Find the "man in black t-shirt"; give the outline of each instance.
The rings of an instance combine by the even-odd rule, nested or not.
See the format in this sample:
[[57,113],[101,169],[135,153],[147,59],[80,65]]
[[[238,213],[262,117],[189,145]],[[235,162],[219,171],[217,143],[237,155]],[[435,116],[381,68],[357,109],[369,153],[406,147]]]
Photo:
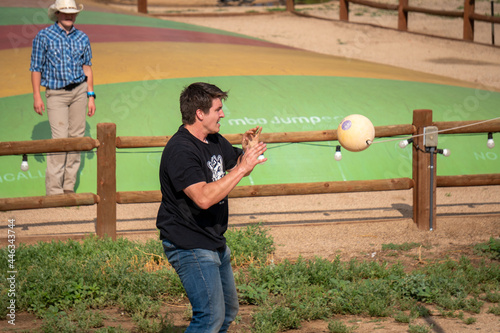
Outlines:
[[224,234],[228,226],[228,195],[244,176],[249,175],[256,165],[263,163],[268,159],[259,157],[266,151],[266,145],[258,141],[261,128],[257,127],[249,130],[243,134],[242,149],[234,147],[219,133],[220,119],[225,117],[221,102],[227,98],[227,93],[212,84],[198,82],[191,84],[182,91],[180,98],[180,106],[183,124],[167,143],[162,156],[160,167],[160,179],[162,199],[157,218],[157,225],[165,252],[169,261],[179,275],[191,304],[193,313],[191,323],[185,332],[226,332],[237,314],[239,305],[230,260],[230,250],[226,245]]

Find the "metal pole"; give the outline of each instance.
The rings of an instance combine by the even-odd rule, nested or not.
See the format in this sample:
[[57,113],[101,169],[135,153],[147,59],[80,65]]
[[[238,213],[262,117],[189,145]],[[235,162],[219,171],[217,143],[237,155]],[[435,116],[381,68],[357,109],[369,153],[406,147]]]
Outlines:
[[433,184],[434,178],[433,180],[434,170],[434,153],[435,147],[430,147],[430,198],[430,204],[429,225],[429,230],[433,232],[433,187],[434,189]]
[[[491,33],[492,41],[492,45],[495,45],[494,27],[494,23],[492,21],[491,26]],[[494,17],[494,1],[492,1],[490,2],[491,6],[491,16]]]

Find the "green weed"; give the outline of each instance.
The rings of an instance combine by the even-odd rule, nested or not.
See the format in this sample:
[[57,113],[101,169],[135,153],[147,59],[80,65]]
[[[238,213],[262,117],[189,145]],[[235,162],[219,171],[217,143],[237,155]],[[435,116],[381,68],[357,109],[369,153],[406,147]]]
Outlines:
[[313,4],[324,3],[332,0],[295,0],[295,4]]
[[173,332],[174,326],[171,319],[168,316],[168,314],[163,315],[157,314],[156,316],[149,318],[145,318],[138,314],[133,314],[132,319],[137,325],[139,332],[151,333],[164,332]]
[[271,308],[263,308],[254,313],[252,317],[253,327],[254,332],[271,333],[300,328],[300,319],[296,313],[292,310],[284,306],[278,306]]
[[356,330],[358,326],[353,326],[349,327],[341,321],[337,320],[333,320],[328,323],[328,329],[330,333],[348,333],[352,332]]
[[467,325],[471,325],[477,322],[477,319],[472,317],[470,317],[463,320],[463,322]]
[[52,306],[44,313],[44,320],[40,330],[43,332],[87,332],[93,329],[103,327],[104,316],[98,311],[87,311],[86,304],[81,303],[72,311],[61,311],[57,308]]
[[389,250],[404,251],[408,251],[414,248],[416,248],[423,245],[420,243],[414,243],[416,242],[408,243],[406,242],[402,244],[395,244],[391,243],[387,244],[382,244],[382,250]]
[[265,9],[269,12],[285,12],[286,10],[286,8],[267,8],[269,9]]
[[251,225],[245,228],[239,229],[230,228],[226,233],[227,243],[232,252],[232,257],[234,266],[246,265],[252,263],[266,264],[268,257],[275,250],[273,238],[266,232],[269,231],[260,224],[255,225]]
[[485,298],[488,302],[495,303],[500,303],[500,292],[488,291],[485,296]]
[[496,305],[498,306],[493,306],[488,309],[488,313],[491,313],[497,316],[500,316],[500,305]]
[[410,323],[412,319],[412,317],[408,314],[404,312],[400,311],[398,313],[394,315],[394,318],[396,322],[405,323]]
[[431,332],[432,328],[432,326],[424,325],[411,325],[410,323],[408,331],[410,333],[427,333]]
[[[425,305],[432,304],[438,307],[443,315],[459,319],[470,325],[474,324],[474,318],[465,318],[464,313],[479,313],[485,302],[498,303],[500,299],[500,265],[497,261],[485,260],[473,263],[466,256],[457,261],[446,258],[438,262],[430,262],[411,270],[398,263],[353,260],[342,261],[340,256],[331,261],[319,257],[312,259],[299,258],[294,262],[289,261],[275,262],[268,259],[275,249],[273,239],[260,224],[249,227],[229,230],[227,234],[228,244],[231,248],[239,299],[242,304],[251,304],[259,306],[252,316],[252,331],[270,333],[299,328],[302,321],[323,320],[329,323],[329,330],[355,329],[330,320],[336,315],[360,315],[376,319],[392,317],[398,322],[408,323],[410,332],[428,332],[429,326],[410,325],[415,318],[430,316]],[[117,307],[133,320],[137,331],[146,332],[168,331],[171,324],[169,315],[160,313],[161,306],[166,302],[186,301],[185,292],[176,273],[166,261],[160,240],[138,243],[123,239],[113,240],[90,237],[80,242],[75,241],[43,243],[28,246],[22,245],[16,249],[16,268],[21,272],[16,281],[16,311],[30,311],[42,319],[41,332],[82,332],[86,331],[109,332],[123,332],[121,328],[105,328],[98,310],[110,306]],[[0,301],[8,303],[6,272],[6,261],[0,262]],[[494,253],[498,242],[492,239],[487,243],[476,246],[484,253]],[[403,251],[421,245],[416,243],[389,246],[392,250]],[[494,306],[487,311],[500,316],[500,307]],[[0,254],[7,256],[7,248],[2,248]],[[5,318],[6,312],[5,306],[0,312]]]
[[492,237],[491,236],[489,241],[485,243],[480,243],[474,246],[474,248],[475,252],[481,255],[483,255],[491,259],[500,260],[500,239],[496,239]]

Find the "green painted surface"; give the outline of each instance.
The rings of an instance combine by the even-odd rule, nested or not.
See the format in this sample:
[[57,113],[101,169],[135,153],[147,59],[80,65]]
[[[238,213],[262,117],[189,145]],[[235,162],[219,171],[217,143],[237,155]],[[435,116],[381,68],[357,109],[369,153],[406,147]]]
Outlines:
[[[244,35],[195,25],[143,16],[91,11],[87,10],[83,10],[77,17],[76,25],[81,24],[110,25],[147,27],[156,28],[167,28],[174,29],[218,34],[223,35],[234,36],[251,39],[257,39]],[[52,24],[47,15],[47,8],[28,8],[6,7],[0,7],[0,25],[34,25],[33,29],[39,30],[36,25]]]
[[[173,135],[180,124],[178,96],[184,86],[195,81],[207,81],[231,92],[224,106],[226,118],[221,121],[221,133],[241,133],[257,124],[263,126],[265,132],[285,132],[336,129],[343,117],[356,113],[365,115],[377,126],[412,123],[413,109],[432,109],[434,121],[486,120],[497,117],[500,93],[464,88],[421,83],[384,80],[335,77],[283,76],[246,76],[233,77],[190,78],[133,82],[96,86],[98,109],[95,116],[87,119],[87,135],[96,138],[96,124],[103,122],[117,123],[117,136],[144,136]],[[243,180],[239,185],[375,179],[411,177],[411,148],[399,149],[398,140],[377,143],[386,139],[375,139],[376,143],[364,151],[356,153],[343,151],[343,160],[337,163],[333,157],[337,142],[282,144],[269,144],[268,162],[257,167],[251,175]],[[449,158],[438,156],[437,173],[441,175],[496,173],[500,170],[499,145],[493,149],[486,148],[486,134],[471,135],[439,135],[439,148],[448,148],[453,152]],[[51,138],[47,115],[41,117],[32,110],[32,94],[0,98],[0,141],[17,141]],[[117,191],[158,190],[158,169],[162,148],[145,149],[120,149],[117,153]],[[26,174],[20,170],[21,156],[0,156],[0,197],[44,195],[44,176],[46,164],[43,155],[29,157],[30,169]],[[76,192],[96,192],[96,154],[88,151],[84,157]]]

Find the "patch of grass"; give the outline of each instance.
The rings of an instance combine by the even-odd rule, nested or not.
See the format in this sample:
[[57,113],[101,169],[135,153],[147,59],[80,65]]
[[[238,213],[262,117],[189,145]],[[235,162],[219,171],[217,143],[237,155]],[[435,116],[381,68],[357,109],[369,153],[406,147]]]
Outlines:
[[[239,282],[237,286],[239,301],[243,304],[257,305],[262,304],[267,300],[268,296],[268,290],[265,288],[254,283],[249,284],[240,283]],[[236,281],[241,280],[236,277],[235,276]]]
[[[71,241],[63,242],[41,243],[30,246],[20,246],[17,250],[17,268],[24,273],[18,279],[18,291],[17,305],[20,310],[28,310],[40,316],[51,306],[61,310],[67,310],[80,303],[84,303],[91,307],[101,307],[115,304],[126,295],[141,295],[155,299],[159,299],[159,295],[166,292],[174,296],[183,296],[183,289],[175,273],[170,267],[158,265],[158,269],[154,271],[148,271],[151,266],[151,258],[162,251],[160,241],[143,245],[123,239],[113,240],[90,237],[81,242]],[[140,251],[138,246],[145,250]]]
[[268,229],[264,228],[261,224],[255,224],[245,228],[237,229],[231,228],[226,232],[227,244],[232,252],[233,266],[237,267],[247,265],[253,263],[265,264],[268,260],[268,256],[275,251],[274,242],[273,238],[268,233]]
[[294,0],[295,4],[316,4],[323,3],[331,1],[332,0]]
[[[302,321],[321,320],[328,322],[330,332],[355,330],[331,319],[336,315],[361,315],[380,322],[390,317],[401,323],[408,323],[410,332],[428,332],[429,326],[411,325],[413,319],[429,316],[428,303],[437,306],[444,315],[462,320],[465,324],[472,325],[476,322],[472,317],[466,318],[464,313],[479,313],[485,301],[498,303],[500,299],[500,265],[497,261],[485,260],[473,263],[466,256],[457,261],[446,258],[409,269],[400,263],[390,264],[386,262],[352,260],[342,261],[339,255],[332,261],[317,257],[312,259],[299,258],[295,261],[274,262],[269,259],[275,248],[273,239],[262,225],[253,225],[245,228],[231,229],[226,234],[231,251],[240,303],[258,305],[252,317],[252,332],[276,332],[299,328]],[[16,249],[16,268],[24,273],[17,278],[16,300],[17,310],[34,312],[42,321],[42,331],[78,332],[85,331],[113,332],[122,328],[103,328],[103,319],[98,310],[110,306],[118,307],[134,322],[137,330],[143,332],[168,331],[171,324],[168,314],[160,313],[161,305],[167,302],[186,301],[184,290],[175,272],[166,261],[160,240],[139,243],[123,239],[113,240],[90,237],[80,242],[74,241],[43,243],[28,246],[22,245]],[[8,262],[0,262],[0,302],[8,304],[6,272]],[[401,251],[421,245],[417,243],[407,243],[400,245],[388,245],[393,250]],[[496,241],[491,241],[478,247],[486,253],[494,252]],[[500,306],[490,307],[489,312],[500,316]],[[2,248],[0,253],[6,257],[8,248]],[[0,312],[3,317],[7,314],[5,306]],[[385,325],[381,324],[376,328],[383,331]]]
[[490,237],[489,241],[485,243],[481,243],[477,244],[474,246],[474,250],[477,254],[486,256],[487,257],[491,259],[498,260],[500,260],[500,238],[494,239],[496,238]]
[[[498,280],[494,276],[498,270],[488,273],[482,266],[474,268],[469,261],[464,259],[459,263],[451,261],[429,265],[410,274],[405,273],[400,265],[390,266],[386,263],[360,262],[353,260],[349,262],[342,262],[338,259],[331,262],[318,258],[311,260],[300,259],[293,264],[287,261],[271,266],[251,266],[238,280],[238,285],[248,296],[248,286],[252,288],[254,303],[259,305],[259,310],[269,315],[275,307],[283,307],[299,316],[303,320],[321,319],[329,314],[341,314],[366,315],[380,318],[392,316],[395,309],[400,305],[400,310],[394,315],[401,322],[410,322],[413,318],[429,316],[429,310],[416,302],[435,303],[445,308],[476,313],[483,305],[474,295],[475,290],[468,281],[490,281],[493,289],[498,287]],[[410,314],[405,316],[400,313],[405,310],[410,310]]]
[[[163,253],[161,242],[157,240],[140,243],[121,238],[115,241],[92,236],[80,241],[61,241],[31,245],[20,245],[16,250],[16,268],[24,273],[16,278],[16,310],[32,312],[43,320],[43,330],[69,332],[101,328],[102,319],[94,309],[110,306],[119,306],[136,324],[141,332],[156,332],[169,326],[168,315],[163,316],[159,313],[161,304],[166,301],[175,301],[185,299],[184,290],[177,275],[168,263]],[[274,249],[273,240],[260,225],[227,232],[228,242],[232,248],[233,261],[240,264],[259,263],[265,264],[268,256]],[[1,271],[0,276],[0,300],[6,304],[9,300],[7,291],[7,260],[0,263]],[[0,253],[7,258],[8,248],[1,248]],[[0,312],[4,318],[7,313],[7,308],[3,307]]]
[[432,328],[432,324],[431,326],[425,325],[411,325],[410,323],[408,330],[409,333],[427,333],[431,332]]
[[133,320],[137,325],[139,332],[151,333],[162,332],[173,332],[174,326],[171,319],[168,317],[168,313],[163,316],[159,314],[151,318],[147,318],[143,317],[139,314],[135,313],[132,317]]
[[500,292],[498,291],[488,291],[485,296],[485,298],[488,302],[495,303],[500,303]]
[[400,311],[394,315],[394,318],[396,322],[405,323],[409,323],[412,321],[412,317],[408,314],[404,312]]
[[286,8],[275,7],[273,8],[267,8],[266,10],[269,12],[285,12],[286,10]]
[[422,246],[422,244],[413,242],[409,243],[406,242],[402,244],[395,244],[391,243],[387,244],[382,244],[382,250],[386,250],[405,251],[409,251],[415,248]]
[[328,329],[330,333],[349,333],[354,331],[359,327],[357,326],[353,326],[349,327],[341,321],[337,320],[333,320],[328,323]]
[[61,311],[55,307],[50,307],[44,314],[44,319],[41,328],[42,332],[86,332],[96,328],[100,328],[104,326],[104,316],[98,311],[87,311],[86,304],[80,303],[71,311]]
[[463,322],[467,325],[471,325],[477,322],[477,319],[472,317],[470,317],[463,320]]
[[93,332],[98,333],[127,333],[128,331],[122,328],[121,325],[117,327],[106,327],[100,328],[93,330]]
[[300,324],[301,320],[297,314],[291,309],[287,307],[283,306],[276,306],[272,308],[260,309],[252,315],[253,331],[256,332],[277,332],[300,328]]
[[491,313],[497,316],[500,316],[500,307],[498,304],[497,306],[493,306],[488,309],[488,313]]

